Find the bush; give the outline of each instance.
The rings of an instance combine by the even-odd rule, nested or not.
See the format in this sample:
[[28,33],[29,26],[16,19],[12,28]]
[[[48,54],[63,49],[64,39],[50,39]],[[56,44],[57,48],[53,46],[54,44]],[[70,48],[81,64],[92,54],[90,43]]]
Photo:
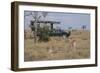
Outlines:
[[44,26],[44,27],[39,29],[38,32],[40,33],[39,37],[39,41],[44,41],[45,42],[49,41],[50,37],[49,39],[49,27],[48,26]]

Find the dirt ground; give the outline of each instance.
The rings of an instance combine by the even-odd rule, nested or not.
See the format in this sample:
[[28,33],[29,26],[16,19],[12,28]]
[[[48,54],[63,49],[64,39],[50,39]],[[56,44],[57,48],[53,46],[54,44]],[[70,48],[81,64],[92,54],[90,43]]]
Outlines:
[[[30,34],[30,32],[27,32],[27,39],[25,39],[24,48],[25,46],[24,51],[24,61],[36,61],[51,60],[55,60],[70,59],[81,59],[90,58],[90,32],[87,30],[74,30],[73,32],[72,30],[71,36],[69,38],[57,37],[50,37],[50,41],[46,42],[40,42],[34,43],[34,39],[33,38],[29,38]],[[76,45],[75,46],[74,48],[72,45],[72,41],[74,40]]]

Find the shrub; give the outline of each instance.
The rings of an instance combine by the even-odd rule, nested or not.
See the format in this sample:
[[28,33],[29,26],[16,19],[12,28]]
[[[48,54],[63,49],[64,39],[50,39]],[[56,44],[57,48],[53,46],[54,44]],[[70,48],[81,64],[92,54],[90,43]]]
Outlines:
[[50,37],[49,39],[49,27],[48,26],[44,26],[44,27],[39,29],[38,32],[40,33],[39,36],[39,41],[44,41],[45,42],[49,41]]

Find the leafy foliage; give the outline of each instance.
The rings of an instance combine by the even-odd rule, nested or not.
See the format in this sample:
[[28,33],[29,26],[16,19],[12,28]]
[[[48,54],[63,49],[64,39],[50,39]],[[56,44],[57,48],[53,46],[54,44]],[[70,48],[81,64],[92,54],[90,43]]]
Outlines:
[[50,37],[49,39],[49,31],[50,31],[48,26],[44,26],[44,27],[39,29],[39,41],[44,41],[45,42],[49,41]]

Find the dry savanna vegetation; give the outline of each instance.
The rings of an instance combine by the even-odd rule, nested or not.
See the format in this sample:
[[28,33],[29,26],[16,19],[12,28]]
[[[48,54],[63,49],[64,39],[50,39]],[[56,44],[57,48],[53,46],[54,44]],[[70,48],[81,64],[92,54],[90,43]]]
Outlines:
[[[58,37],[50,37],[50,40],[47,42],[38,42],[34,43],[34,38],[30,38],[30,36],[33,36],[32,32],[28,30],[26,34],[26,36],[24,44],[24,61],[36,61],[51,60],[56,60],[71,59],[85,59],[90,57],[90,32],[87,30],[74,30],[72,31],[70,36],[68,38]],[[73,45],[72,43],[73,39],[75,43],[75,47],[71,46]]]

